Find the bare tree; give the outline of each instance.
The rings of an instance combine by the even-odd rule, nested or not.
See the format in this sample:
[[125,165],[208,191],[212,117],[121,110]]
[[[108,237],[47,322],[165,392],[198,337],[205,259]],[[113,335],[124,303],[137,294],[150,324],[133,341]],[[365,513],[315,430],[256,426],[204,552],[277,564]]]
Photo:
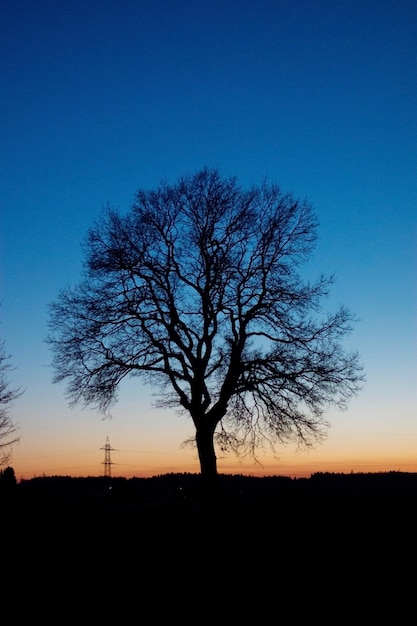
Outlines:
[[346,353],[341,343],[355,319],[346,308],[321,316],[321,302],[327,295],[334,278],[321,276],[314,282],[305,281],[299,271],[315,247],[317,222],[310,204],[281,191],[277,185],[267,183],[244,190],[234,178],[222,179],[217,170],[205,169],[172,185],[162,182],[156,190],[139,190],[130,211],[124,215],[108,207],[89,232],[85,242],[86,261],[83,279],[76,287],[63,290],[50,308],[48,342],[53,352],[54,382],[66,381],[70,406],[80,403],[106,412],[117,399],[118,384],[128,375],[140,375],[158,390],[158,404],[187,412],[194,425],[202,479],[206,485],[215,485],[217,473],[216,446],[242,454],[253,453],[267,441],[273,446],[281,442],[296,441],[307,446],[322,439],[329,425],[323,417],[330,405],[344,408],[348,400],[359,391],[363,376],[357,353]]
[[23,392],[18,389],[14,389],[10,388],[10,383],[6,373],[12,369],[9,361],[10,355],[6,353],[4,340],[0,344],[0,466],[7,465],[10,461],[12,446],[18,442],[20,438],[17,435],[17,427],[10,415],[10,409],[13,403]]

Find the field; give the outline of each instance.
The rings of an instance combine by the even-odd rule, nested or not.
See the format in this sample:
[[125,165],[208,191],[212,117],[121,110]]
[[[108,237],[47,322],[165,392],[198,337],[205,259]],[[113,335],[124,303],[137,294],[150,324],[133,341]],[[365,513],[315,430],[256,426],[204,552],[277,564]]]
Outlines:
[[214,500],[200,499],[198,476],[185,474],[160,476],[149,479],[124,479],[45,477],[19,483],[15,492],[0,499],[4,545],[4,594],[7,598],[7,585],[30,594],[46,622],[55,620],[55,604],[60,602],[60,613],[92,620],[109,618],[123,624],[131,620],[135,611],[157,623],[162,620],[201,621],[198,614],[212,621],[243,621],[265,619],[273,612],[294,614],[288,621],[302,624],[316,616],[323,625],[349,621],[372,623],[394,610],[394,623],[404,623],[407,604],[414,598],[414,575],[416,544],[417,474],[390,473],[386,474],[320,474],[304,479],[220,476],[220,496]]
[[363,529],[368,524],[387,529],[402,525],[404,533],[409,522],[413,524],[417,505],[417,474],[396,472],[367,474],[343,474],[317,473],[306,479],[294,479],[278,476],[259,478],[237,475],[219,475],[219,490],[216,498],[202,498],[200,491],[200,477],[196,474],[168,474],[145,479],[137,478],[74,478],[62,476],[40,477],[20,482],[0,500],[10,522],[23,517],[26,521],[61,524],[93,521],[101,526],[135,525],[149,532],[158,532],[158,527],[175,526],[176,531],[188,526],[192,528],[202,523],[225,528],[229,523],[239,528],[250,520],[251,527],[261,529],[288,526],[294,533],[298,526],[307,528],[343,524],[355,528],[359,519]]

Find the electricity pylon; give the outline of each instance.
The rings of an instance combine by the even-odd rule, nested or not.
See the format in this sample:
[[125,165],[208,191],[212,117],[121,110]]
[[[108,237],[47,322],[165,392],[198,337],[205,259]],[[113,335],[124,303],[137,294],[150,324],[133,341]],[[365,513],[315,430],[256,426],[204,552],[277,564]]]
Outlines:
[[101,449],[105,451],[105,455],[103,465],[104,463],[104,477],[111,477],[111,465],[113,464],[111,460],[111,450],[115,449],[110,446],[109,437],[107,436],[105,445]]

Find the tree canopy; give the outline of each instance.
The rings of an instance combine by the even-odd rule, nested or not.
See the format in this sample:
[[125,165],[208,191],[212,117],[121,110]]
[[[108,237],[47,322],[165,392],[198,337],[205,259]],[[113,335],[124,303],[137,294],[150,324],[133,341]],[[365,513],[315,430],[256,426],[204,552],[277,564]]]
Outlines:
[[322,275],[312,282],[304,280],[300,269],[309,259],[316,244],[318,223],[311,205],[267,182],[244,189],[234,177],[222,178],[217,170],[206,168],[171,185],[163,181],[156,190],[139,190],[127,214],[107,206],[86,236],[84,276],[76,286],[64,288],[50,308],[48,341],[53,353],[54,382],[66,382],[66,392],[71,405],[80,403],[106,412],[117,399],[118,384],[127,376],[139,376],[157,389],[160,404],[187,412],[194,424],[202,476],[215,477],[217,470],[215,446],[253,455],[262,444],[295,441],[307,446],[323,437],[328,427],[325,413],[331,405],[344,409],[349,399],[359,391],[363,376],[358,354],[344,350],[343,337],[351,332],[355,318],[345,306],[330,314],[322,309],[334,278]]

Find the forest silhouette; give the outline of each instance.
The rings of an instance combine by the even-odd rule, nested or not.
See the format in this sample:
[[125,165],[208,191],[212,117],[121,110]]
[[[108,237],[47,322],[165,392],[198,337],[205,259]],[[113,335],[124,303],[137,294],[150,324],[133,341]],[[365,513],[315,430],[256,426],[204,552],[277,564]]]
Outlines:
[[98,514],[102,513],[129,514],[157,512],[194,511],[225,507],[231,510],[258,512],[285,509],[290,501],[292,507],[324,507],[346,506],[370,510],[374,506],[405,503],[417,505],[417,474],[397,471],[374,473],[314,473],[308,478],[293,478],[285,476],[256,477],[238,474],[220,474],[219,479],[220,488],[215,499],[207,499],[206,494],[201,492],[200,475],[192,473],[172,473],[157,475],[150,478],[99,477],[41,476],[17,482],[13,468],[8,467],[0,472],[0,497],[3,503],[8,503],[11,508],[53,512],[76,510]]

